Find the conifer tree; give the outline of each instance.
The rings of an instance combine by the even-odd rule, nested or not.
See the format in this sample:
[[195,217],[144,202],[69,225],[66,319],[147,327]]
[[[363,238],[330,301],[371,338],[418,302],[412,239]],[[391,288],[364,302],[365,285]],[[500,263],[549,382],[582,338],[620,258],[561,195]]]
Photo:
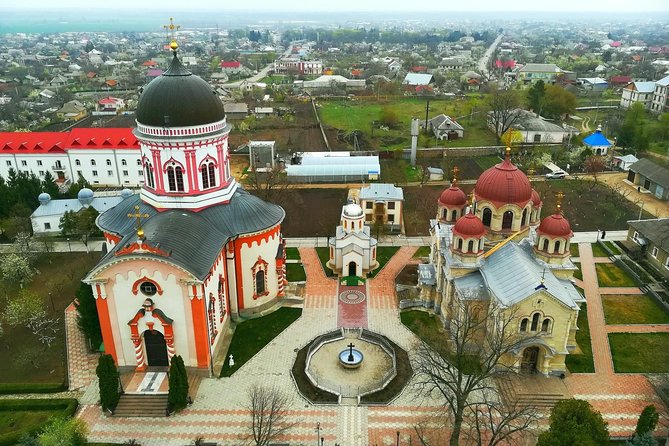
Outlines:
[[186,407],[188,403],[188,397],[189,387],[187,374],[184,362],[181,356],[176,355],[172,357],[169,373],[169,383],[168,402],[171,410],[178,411]]
[[120,398],[119,387],[119,374],[112,356],[108,354],[100,356],[96,372],[99,381],[100,401],[103,410],[113,410],[116,406]]

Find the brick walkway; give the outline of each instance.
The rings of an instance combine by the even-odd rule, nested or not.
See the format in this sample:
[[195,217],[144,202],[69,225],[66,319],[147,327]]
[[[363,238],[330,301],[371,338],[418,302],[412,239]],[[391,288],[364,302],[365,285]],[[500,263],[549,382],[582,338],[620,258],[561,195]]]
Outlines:
[[397,302],[395,296],[395,284],[394,279],[407,264],[418,263],[421,261],[412,258],[418,247],[401,247],[379,273],[372,279],[368,279],[368,296],[370,308],[385,308],[390,309],[397,308]]
[[83,389],[89,385],[96,376],[95,371],[98,361],[98,354],[92,354],[87,351],[85,337],[78,328],[76,319],[77,313],[74,304],[70,304],[65,311],[65,324],[67,343],[68,371],[68,376],[69,390],[71,391]]
[[[583,280],[576,283],[584,289],[587,305],[588,317],[595,369],[595,374],[572,374],[565,379],[565,383],[572,397],[587,400],[596,409],[601,412],[603,417],[609,424],[609,433],[614,436],[630,435],[634,430],[639,415],[646,405],[653,403],[666,421],[667,411],[646,377],[640,374],[615,374],[608,339],[608,333],[619,332],[645,332],[669,331],[669,325],[605,325],[601,294],[643,294],[637,287],[617,287],[599,288],[590,243],[580,243],[579,250]],[[667,432],[666,422],[664,427],[658,427],[656,434],[664,436]]]
[[338,292],[338,302],[337,327],[354,328],[368,328],[367,307],[368,300],[365,293],[366,286],[348,286],[340,285]]
[[307,276],[305,295],[305,308],[334,308],[337,300],[337,281],[332,278],[328,278],[325,274],[315,249],[311,248],[299,248],[300,256]]

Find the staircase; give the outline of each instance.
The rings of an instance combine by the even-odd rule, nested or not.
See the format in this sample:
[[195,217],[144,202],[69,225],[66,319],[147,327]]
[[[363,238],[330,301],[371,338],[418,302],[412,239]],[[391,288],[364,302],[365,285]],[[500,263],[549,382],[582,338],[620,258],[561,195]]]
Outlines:
[[569,398],[569,394],[563,382],[560,378],[548,377],[541,375],[524,375],[520,375],[512,376],[497,380],[498,387],[504,403],[508,407],[518,406],[521,407],[531,407],[548,410],[552,409],[560,400]]
[[124,393],[121,396],[118,404],[113,414],[114,417],[167,417],[168,394],[138,394]]

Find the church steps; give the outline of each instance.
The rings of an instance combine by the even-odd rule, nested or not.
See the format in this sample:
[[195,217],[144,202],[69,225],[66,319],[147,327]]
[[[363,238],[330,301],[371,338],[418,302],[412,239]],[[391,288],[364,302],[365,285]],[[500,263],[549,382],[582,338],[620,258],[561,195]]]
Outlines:
[[113,415],[115,417],[165,417],[168,404],[168,394],[153,395],[124,393],[121,397]]

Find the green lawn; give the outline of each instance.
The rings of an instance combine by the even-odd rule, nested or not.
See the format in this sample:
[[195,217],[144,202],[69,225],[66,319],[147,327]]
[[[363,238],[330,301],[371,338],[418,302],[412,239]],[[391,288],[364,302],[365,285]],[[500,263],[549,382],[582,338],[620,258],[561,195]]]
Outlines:
[[585,304],[583,304],[579,313],[577,324],[579,329],[576,333],[576,340],[578,345],[581,350],[582,354],[571,354],[566,357],[565,363],[570,372],[575,373],[594,373],[594,364],[587,314],[587,308]]
[[603,295],[602,300],[605,318],[607,324],[669,324],[669,314],[663,306],[658,303],[653,297],[645,295]]
[[433,347],[438,345],[440,337],[438,334],[442,327],[440,322],[437,317],[430,313],[424,311],[414,310],[410,310],[400,312],[400,318],[402,323],[418,337]]
[[609,342],[613,359],[614,368],[617,373],[669,373],[669,333],[611,333],[609,336]]
[[475,160],[476,164],[484,171],[491,167],[492,167],[501,162],[500,158],[497,156],[487,156],[483,157],[476,157]]
[[301,259],[298,248],[293,247],[290,247],[286,248],[286,259],[289,260],[299,260]]
[[[349,132],[355,130],[362,131],[364,141],[373,148],[399,149],[409,147],[410,143],[410,122],[412,117],[419,117],[424,118],[426,101],[420,98],[404,98],[387,101],[319,101],[319,114],[324,125],[329,126]],[[487,129],[483,114],[476,114],[472,119],[466,118],[459,121],[465,127],[465,136],[461,139],[445,143],[441,141],[437,144],[453,147],[495,145],[496,141],[495,136]],[[430,118],[442,113],[454,117],[459,117],[468,114],[470,110],[469,99],[443,100],[430,99]],[[397,125],[393,129],[384,130],[377,127],[372,130],[372,122],[380,120],[382,112],[386,110],[392,112],[397,118]],[[437,143],[433,137],[423,137],[421,146],[428,144],[433,147]]]
[[378,268],[370,272],[367,276],[367,278],[372,278],[376,276],[383,268],[386,264],[399,249],[399,247],[390,246],[392,247],[377,247],[376,258],[379,264]]
[[286,263],[286,274],[288,282],[300,282],[306,280],[306,274],[303,265],[300,263]]
[[573,257],[578,257],[579,255],[579,248],[577,243],[574,243],[570,244],[570,255]]
[[414,258],[418,258],[425,257],[429,256],[431,250],[430,246],[422,246],[417,249],[417,250],[412,257]]
[[636,282],[627,273],[615,264],[607,263],[599,263],[595,264],[599,286],[602,287],[636,287]]
[[617,243],[609,241],[605,241],[604,243],[611,251],[614,255],[616,254],[620,254],[621,252],[619,247]]
[[221,377],[225,377],[230,376],[257,353],[266,345],[275,338],[290,325],[300,317],[302,310],[299,308],[293,308],[283,307],[266,316],[241,322],[236,327],[227,355],[233,354],[235,362],[234,367],[229,367],[228,361],[225,362],[221,372]]
[[0,446],[17,444],[19,438],[25,434],[32,435],[36,434],[52,418],[56,416],[71,417],[77,409],[77,401],[74,399],[8,399],[0,401]]
[[578,268],[576,271],[574,271],[573,277],[576,279],[583,280],[582,270],[582,266],[580,262],[577,262],[573,264]]
[[315,248],[320,261],[324,272],[327,277],[335,277],[334,272],[326,265],[329,260],[329,247],[319,247]]
[[591,245],[594,258],[595,257],[609,257],[609,255],[607,251],[598,243],[592,243]]

